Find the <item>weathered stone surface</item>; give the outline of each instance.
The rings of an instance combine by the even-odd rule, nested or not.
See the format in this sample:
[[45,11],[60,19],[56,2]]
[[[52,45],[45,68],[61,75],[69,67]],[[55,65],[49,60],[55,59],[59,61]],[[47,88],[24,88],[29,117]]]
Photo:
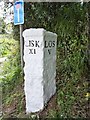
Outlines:
[[44,108],[45,103],[47,103],[51,97],[51,96],[55,94],[56,90],[55,75],[56,77],[56,46],[57,36],[55,33],[49,32],[45,30],[42,28],[34,29],[36,28],[30,28],[32,29],[27,29],[23,32],[24,42],[24,63],[25,61],[24,72],[25,76],[24,77],[25,81],[24,83],[24,87],[26,99],[26,111],[27,113],[40,111],[41,110]]

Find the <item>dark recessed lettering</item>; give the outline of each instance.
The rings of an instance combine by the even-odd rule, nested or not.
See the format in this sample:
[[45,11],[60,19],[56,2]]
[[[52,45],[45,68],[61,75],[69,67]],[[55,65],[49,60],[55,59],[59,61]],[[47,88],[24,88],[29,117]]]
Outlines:
[[34,47],[34,41],[33,40],[29,40],[29,47]]
[[49,41],[48,46],[51,47],[52,47],[52,41]]
[[41,47],[39,45],[39,41],[35,41],[35,47]]
[[51,53],[51,49],[48,49],[49,56]]
[[47,48],[48,46],[47,41],[45,41],[45,46],[43,47]]
[[36,54],[36,49],[29,49],[29,54]]
[[29,54],[33,54],[33,49],[29,49]]
[[55,41],[53,41],[52,46],[53,47],[55,47]]
[[36,54],[36,49],[34,49],[34,54]]
[[45,43],[44,47],[46,48],[50,47],[48,48],[55,47],[55,41],[45,41]]

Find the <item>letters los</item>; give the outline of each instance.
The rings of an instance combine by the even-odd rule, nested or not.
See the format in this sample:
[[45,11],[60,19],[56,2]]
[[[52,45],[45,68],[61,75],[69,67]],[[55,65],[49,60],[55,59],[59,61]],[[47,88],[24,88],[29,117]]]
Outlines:
[[[35,48],[39,48],[40,47],[40,41],[29,40],[28,45],[25,45],[26,47],[31,47],[31,48],[29,48],[29,54],[36,54],[36,49]],[[46,41],[44,42],[44,48],[48,48],[48,53],[51,54],[51,49],[50,48],[55,47],[55,41]],[[34,48],[33,48],[34,47]]]

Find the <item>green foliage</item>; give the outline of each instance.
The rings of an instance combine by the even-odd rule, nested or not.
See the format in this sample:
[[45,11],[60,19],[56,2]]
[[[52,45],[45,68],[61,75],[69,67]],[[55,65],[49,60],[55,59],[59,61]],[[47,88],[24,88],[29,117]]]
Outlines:
[[[54,110],[50,111],[48,116],[53,118],[56,117],[60,118],[73,117],[78,117],[80,116],[85,117],[86,114],[80,113],[80,114],[75,111],[74,110],[75,104],[79,105],[77,104],[79,103],[82,107],[82,110],[86,108],[82,106],[82,103],[84,104],[85,100],[85,95],[87,91],[87,82],[85,81],[87,72],[87,55],[86,53],[88,40],[87,35],[87,12],[88,12],[86,3],[84,3],[82,7],[80,3],[25,3],[25,20],[24,29],[33,27],[38,28],[44,28],[47,30],[57,33],[58,37],[57,46],[57,103],[59,108],[58,112]],[[86,112],[85,110],[83,111]]]
[[13,25],[12,29],[13,27],[13,31],[12,34],[14,39],[18,41],[20,40],[20,34],[19,25],[17,26]]
[[5,23],[1,17],[0,20],[0,33],[5,33]]
[[20,80],[22,77],[20,62],[20,56],[19,47],[19,43],[13,39],[4,38],[2,41],[1,53],[2,57],[5,56],[7,57],[7,60],[3,63],[2,67],[3,71],[1,74],[2,77],[3,75],[3,78],[1,78],[3,90],[3,100],[4,100],[3,102],[7,101],[5,102],[7,103],[9,102],[8,95],[10,98],[9,94],[10,96],[11,90],[12,92],[16,85],[20,82]]
[[[59,111],[60,116],[67,117],[72,117],[76,115],[73,115],[73,107],[76,102],[81,100],[81,95],[83,98],[83,95],[81,93],[82,90],[84,95],[87,91],[85,87],[83,87],[84,82],[84,78],[87,72],[87,55],[86,57],[87,43],[88,39],[86,33],[86,29],[87,23],[86,18],[87,20],[86,12],[87,14],[86,6],[80,7],[80,5],[76,4],[77,5],[72,5],[71,9],[69,6],[63,7],[62,12],[62,13],[66,13],[60,17],[61,19],[61,24],[59,21],[57,25],[59,37],[58,41],[57,58],[57,71],[60,75],[60,80],[58,84],[58,96],[57,100],[58,104],[59,105],[61,110]],[[83,89],[78,89],[77,90],[78,86]],[[81,116],[85,117],[83,115],[83,114]],[[76,116],[79,117],[79,115]],[[66,20],[65,18],[66,16]],[[84,97],[83,99],[85,99]],[[71,12],[72,11],[74,12]]]
[[[10,37],[3,34],[4,35],[0,35],[1,39],[0,37],[0,57],[3,57],[8,55],[11,54],[12,46],[15,44],[13,39],[11,35]],[[9,39],[10,39],[10,40],[9,41]]]
[[53,110],[49,110],[49,115],[48,113],[47,120],[49,118],[54,119],[52,118],[57,118],[57,111]]
[[8,34],[12,34],[13,30],[13,26],[12,23],[7,23],[9,24],[6,24],[5,28],[5,32]]

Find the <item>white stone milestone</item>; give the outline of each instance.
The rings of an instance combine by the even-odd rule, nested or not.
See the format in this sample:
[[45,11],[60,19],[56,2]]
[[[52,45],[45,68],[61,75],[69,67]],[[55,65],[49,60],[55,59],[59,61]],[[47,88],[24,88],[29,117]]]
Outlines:
[[56,90],[55,75],[56,77],[56,46],[57,36],[55,33],[49,32],[45,30],[42,28],[34,29],[36,28],[30,28],[32,29],[27,29],[23,32],[24,42],[24,60],[25,64],[24,69],[24,75],[25,73],[24,80],[25,78],[24,86],[26,101],[26,112],[29,113],[33,112],[37,112],[43,109],[45,105],[54,94],[55,94]]

